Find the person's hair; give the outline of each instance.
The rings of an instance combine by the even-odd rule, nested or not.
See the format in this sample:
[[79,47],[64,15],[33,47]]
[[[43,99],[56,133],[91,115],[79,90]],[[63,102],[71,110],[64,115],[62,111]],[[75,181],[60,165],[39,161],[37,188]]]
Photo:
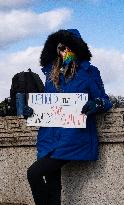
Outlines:
[[[56,88],[56,89],[60,90],[61,89],[59,81],[60,69],[62,65],[62,61],[63,62],[61,57],[59,55],[54,62],[53,61],[52,68],[49,78],[50,79],[52,80]],[[76,73],[76,69],[77,65],[75,62],[76,61],[73,61],[69,63],[70,64],[66,66],[64,75],[65,79],[66,84],[70,78],[71,79],[73,78],[75,73]]]

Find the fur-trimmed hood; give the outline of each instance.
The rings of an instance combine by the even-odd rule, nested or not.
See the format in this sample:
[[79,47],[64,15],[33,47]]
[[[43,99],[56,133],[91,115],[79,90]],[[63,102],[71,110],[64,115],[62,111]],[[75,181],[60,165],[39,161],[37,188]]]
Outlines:
[[44,47],[41,54],[40,59],[40,65],[44,67],[49,65],[50,64],[56,59],[57,55],[57,46],[60,42],[68,47],[76,54],[78,62],[79,61],[83,61],[88,60],[89,62],[92,56],[92,55],[87,45],[81,37],[81,36],[78,30],[76,29],[69,29],[65,30],[63,29],[49,35],[44,45]]

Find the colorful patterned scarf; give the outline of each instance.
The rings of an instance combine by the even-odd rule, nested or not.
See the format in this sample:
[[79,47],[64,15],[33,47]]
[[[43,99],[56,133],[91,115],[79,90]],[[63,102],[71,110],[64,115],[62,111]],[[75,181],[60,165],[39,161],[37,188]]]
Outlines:
[[73,52],[69,50],[70,51],[67,51],[63,59],[63,64],[61,65],[65,67],[67,64],[68,66],[71,61],[75,61],[76,60],[76,56],[74,52],[73,54]]

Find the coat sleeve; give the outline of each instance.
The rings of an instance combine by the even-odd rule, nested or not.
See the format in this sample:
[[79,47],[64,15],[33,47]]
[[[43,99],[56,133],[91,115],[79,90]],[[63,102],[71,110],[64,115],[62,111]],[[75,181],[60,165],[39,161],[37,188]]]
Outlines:
[[50,64],[47,66],[42,68],[42,71],[46,77],[45,85],[44,89],[44,93],[49,93],[48,84],[49,77],[51,68],[51,64]]
[[96,100],[94,99],[98,98],[102,99],[103,103],[103,110],[101,111],[105,112],[112,108],[113,105],[109,98],[109,97],[105,92],[104,85],[102,79],[100,75],[100,70],[99,72],[98,68],[94,67],[95,68],[94,73],[90,74],[89,82],[90,94],[89,92],[91,100]]
[[48,84],[47,80],[46,78],[45,84],[44,93],[49,93]]

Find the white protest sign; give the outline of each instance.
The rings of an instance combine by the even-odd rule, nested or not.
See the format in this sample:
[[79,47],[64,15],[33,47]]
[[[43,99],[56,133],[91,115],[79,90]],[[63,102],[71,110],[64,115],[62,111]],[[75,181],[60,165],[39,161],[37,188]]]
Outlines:
[[81,113],[82,108],[84,105],[88,100],[88,94],[86,93],[29,93],[28,106],[32,107],[34,111],[33,115],[27,119],[27,126],[31,126],[50,127],[56,127],[75,128],[86,128],[86,120],[87,116],[86,115]]

